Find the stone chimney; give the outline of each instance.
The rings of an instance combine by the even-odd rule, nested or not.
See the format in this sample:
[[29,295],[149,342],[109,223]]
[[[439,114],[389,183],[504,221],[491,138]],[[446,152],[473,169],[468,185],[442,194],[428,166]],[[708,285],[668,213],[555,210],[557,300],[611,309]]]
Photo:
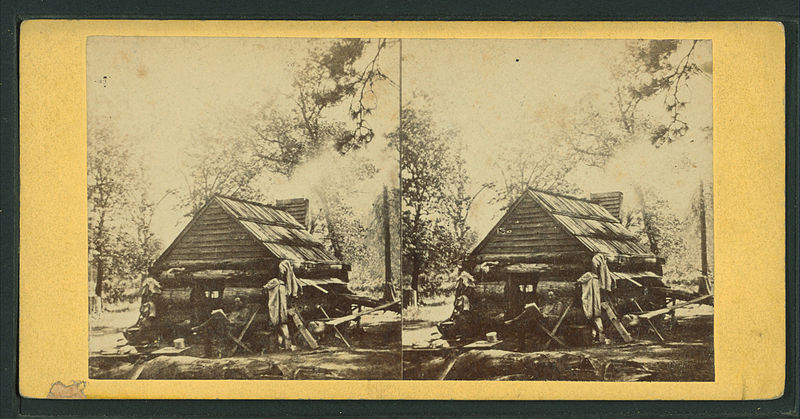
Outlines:
[[602,206],[618,220],[621,220],[621,207],[623,196],[622,192],[617,191],[615,192],[593,193],[590,194],[590,200],[593,202]]
[[307,229],[309,228],[310,218],[308,215],[309,209],[309,200],[306,198],[293,198],[295,199],[276,200],[275,207],[276,207],[285,211],[291,215],[302,225]]

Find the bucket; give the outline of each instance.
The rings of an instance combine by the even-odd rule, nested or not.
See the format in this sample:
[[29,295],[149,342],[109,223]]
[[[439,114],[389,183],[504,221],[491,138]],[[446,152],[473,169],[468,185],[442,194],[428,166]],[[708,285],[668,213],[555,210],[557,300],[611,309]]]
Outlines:
[[487,333],[486,334],[486,338],[487,342],[491,343],[495,343],[498,341],[497,336],[497,332],[489,332]]
[[183,338],[175,338],[173,342],[173,346],[178,349],[184,349],[185,347],[185,339]]

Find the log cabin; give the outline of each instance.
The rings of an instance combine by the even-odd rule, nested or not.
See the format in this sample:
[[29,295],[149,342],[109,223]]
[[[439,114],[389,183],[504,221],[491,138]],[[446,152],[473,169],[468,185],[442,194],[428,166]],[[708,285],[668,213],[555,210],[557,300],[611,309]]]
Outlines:
[[285,260],[291,261],[298,282],[302,288],[302,297],[296,302],[295,309],[306,318],[325,318],[318,306],[324,307],[331,316],[349,314],[353,299],[360,299],[347,290],[349,265],[335,258],[308,231],[308,199],[278,200],[274,206],[221,195],[215,195],[206,203],[154,263],[148,273],[161,284],[161,292],[156,299],[158,318],[166,335],[175,325],[195,325],[207,319],[213,309],[221,309],[228,314],[233,310],[236,297],[251,308],[262,306],[255,323],[266,322],[262,286],[279,275],[278,265]]
[[[589,200],[529,188],[508,209],[499,221],[470,254],[464,264],[464,269],[475,274],[477,305],[488,317],[509,319],[519,314],[525,305],[534,302],[542,306],[552,297],[564,299],[574,298],[577,292],[576,280],[584,273],[592,270],[592,258],[598,254],[604,255],[611,273],[618,285],[618,296],[647,294],[651,289],[666,289],[661,281],[663,259],[656,256],[639,244],[637,238],[620,222],[621,192],[593,194]],[[654,301],[656,306],[662,302]]]

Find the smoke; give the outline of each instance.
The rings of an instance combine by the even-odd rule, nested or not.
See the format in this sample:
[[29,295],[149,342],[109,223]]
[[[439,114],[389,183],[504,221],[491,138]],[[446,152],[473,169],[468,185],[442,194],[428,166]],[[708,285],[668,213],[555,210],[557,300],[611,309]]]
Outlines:
[[[298,167],[290,179],[278,179],[274,176],[264,180],[271,183],[258,185],[260,189],[269,191],[269,197],[276,199],[297,198],[302,197],[309,198],[312,214],[319,210],[323,198],[319,194],[333,192],[345,196],[345,200],[359,220],[366,223],[372,214],[374,202],[381,194],[385,185],[391,189],[398,187],[398,175],[399,157],[396,150],[387,147],[385,136],[366,146],[343,155],[332,149],[326,151]],[[336,188],[335,192],[329,189]]]

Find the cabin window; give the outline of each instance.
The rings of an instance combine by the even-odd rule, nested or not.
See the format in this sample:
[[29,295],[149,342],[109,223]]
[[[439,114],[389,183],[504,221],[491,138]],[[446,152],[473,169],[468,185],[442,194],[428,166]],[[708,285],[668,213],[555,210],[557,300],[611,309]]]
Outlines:
[[220,291],[218,290],[206,290],[205,293],[206,298],[214,299],[218,299],[220,296]]
[[523,293],[533,293],[535,290],[535,288],[533,284],[520,284],[519,287],[519,291]]

